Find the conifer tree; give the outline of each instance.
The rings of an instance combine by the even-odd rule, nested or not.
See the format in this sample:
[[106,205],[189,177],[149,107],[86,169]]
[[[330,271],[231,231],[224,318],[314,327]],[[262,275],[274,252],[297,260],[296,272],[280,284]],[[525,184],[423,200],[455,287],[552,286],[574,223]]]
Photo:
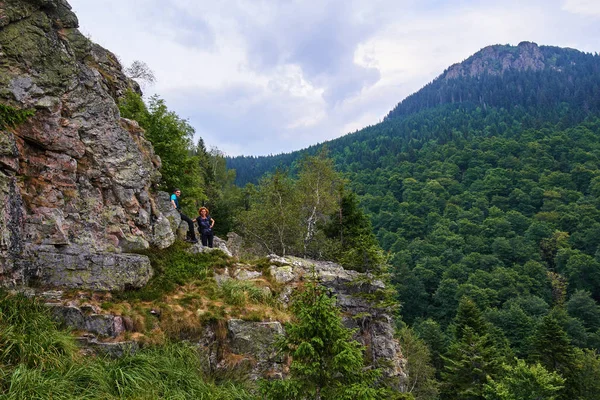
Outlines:
[[291,308],[294,314],[294,320],[286,326],[286,334],[279,343],[282,352],[291,357],[290,374],[288,379],[261,382],[261,393],[268,399],[295,399],[347,399],[359,400],[412,398],[377,386],[377,381],[381,374],[379,370],[365,366],[364,347],[352,338],[353,331],[343,326],[340,313],[335,304],[335,298],[329,297],[325,289],[310,282],[301,293],[299,293]]
[[578,398],[578,376],[580,368],[578,364],[574,347],[571,344],[567,334],[560,325],[556,318],[550,313],[543,318],[538,327],[533,340],[533,351],[531,356],[532,360],[539,362],[549,371],[555,371],[566,379],[564,390],[560,394],[560,399],[569,399]]
[[455,318],[457,341],[451,345],[447,355],[444,359],[445,364],[442,373],[442,399],[461,399],[468,400],[483,399],[484,388],[490,377],[495,377],[498,372],[501,358],[491,339],[485,322],[482,317],[480,312],[471,299],[462,298]]

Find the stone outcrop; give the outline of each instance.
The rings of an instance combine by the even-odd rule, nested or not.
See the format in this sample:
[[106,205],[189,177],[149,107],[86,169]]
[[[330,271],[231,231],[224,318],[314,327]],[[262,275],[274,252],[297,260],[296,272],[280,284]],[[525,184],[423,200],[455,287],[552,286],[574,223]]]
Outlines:
[[270,271],[272,277],[279,283],[285,285],[279,298],[284,304],[288,303],[295,288],[307,278],[314,278],[317,282],[330,290],[332,294],[336,296],[338,307],[342,310],[344,326],[356,329],[355,339],[367,347],[368,357],[376,365],[382,368],[386,376],[397,379],[399,386],[403,382],[406,375],[406,361],[402,355],[399,343],[394,337],[394,327],[392,317],[392,310],[378,304],[377,299],[385,288],[384,283],[367,274],[345,269],[336,263],[310,260],[293,257],[280,257],[272,254],[269,258],[271,262]]
[[484,74],[495,75],[502,75],[506,70],[523,71],[538,71],[547,68],[554,68],[550,60],[547,60],[542,51],[536,43],[530,42],[520,42],[517,47],[496,45],[486,47],[464,61],[453,65],[448,68],[442,76],[443,79],[448,80],[460,77],[476,77]]
[[92,275],[112,269],[118,271],[110,288],[143,285],[151,273],[146,257],[119,255],[145,249],[152,245],[161,248],[171,245],[175,239],[172,228],[175,221],[158,208],[150,190],[158,181],[160,162],[137,123],[120,117],[116,101],[127,90],[139,91],[139,86],[125,76],[115,55],[93,43],[78,31],[78,21],[65,0],[5,0],[0,3],[0,103],[18,110],[34,110],[34,115],[21,125],[0,131],[0,285],[25,284],[32,280],[71,287],[101,288]]

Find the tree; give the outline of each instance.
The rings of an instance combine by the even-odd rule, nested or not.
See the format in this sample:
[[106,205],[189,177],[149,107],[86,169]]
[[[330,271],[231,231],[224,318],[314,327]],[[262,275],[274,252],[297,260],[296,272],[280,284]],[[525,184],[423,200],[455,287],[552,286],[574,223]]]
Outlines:
[[378,388],[376,383],[381,374],[379,370],[365,366],[364,346],[352,339],[353,331],[343,326],[340,313],[335,304],[335,298],[329,297],[325,288],[319,287],[311,281],[297,296],[291,307],[295,319],[286,326],[286,335],[279,341],[279,347],[282,352],[292,358],[289,377],[286,379],[261,382],[261,392],[268,399],[364,399],[364,400],[393,398],[393,393],[388,389]]
[[141,81],[142,83],[146,83],[151,85],[155,83],[156,79],[154,73],[144,61],[135,60],[130,66],[124,69],[124,73],[130,78],[132,79]]
[[437,399],[439,391],[438,387],[439,385],[435,378],[435,369],[431,363],[431,352],[425,341],[418,336],[411,328],[405,327],[399,330],[398,335],[403,354],[407,361],[408,379],[406,383],[407,388],[406,391],[414,396],[416,400]]
[[336,198],[342,183],[342,178],[335,170],[331,159],[327,158],[326,150],[322,150],[317,156],[311,157],[306,157],[300,161],[300,167],[299,176],[297,184],[299,192],[303,226],[303,249],[305,257],[309,252],[309,247],[315,236],[317,231],[317,224],[325,222],[330,214],[335,211],[336,205]]
[[466,298],[461,298],[455,320],[457,341],[452,344],[444,360],[445,364],[442,373],[442,399],[463,399],[467,400],[482,399],[485,386],[489,379],[496,376],[501,362],[501,358],[492,341],[488,332],[487,326],[474,302]]
[[567,309],[570,316],[577,318],[582,321],[586,328],[592,331],[600,330],[600,307],[592,298],[590,293],[586,291],[577,290],[571,297],[566,304]]
[[341,187],[339,193],[339,202],[337,211],[330,215],[329,221],[323,228],[325,234],[328,238],[333,239],[337,245],[331,255],[333,259],[338,260],[344,267],[362,272],[368,271],[378,273],[385,269],[385,258],[374,234],[369,219],[360,208],[356,194]]
[[168,109],[164,101],[157,96],[151,97],[147,107],[139,95],[129,90],[120,102],[119,107],[122,117],[136,120],[145,131],[145,137],[152,143],[155,153],[160,157],[162,181],[160,186],[162,190],[169,192],[176,188],[180,188],[184,194],[183,207],[189,215],[196,215],[198,203],[206,198],[203,190],[204,184],[202,177],[200,164],[197,156],[194,156],[194,148],[192,140],[194,133],[194,129],[186,120],[182,119],[176,114]]
[[571,344],[566,332],[562,328],[556,318],[550,313],[541,320],[533,339],[533,350],[530,357],[533,361],[538,362],[549,371],[555,371],[566,379],[564,390],[560,394],[560,399],[568,399],[577,398],[576,394],[578,391],[576,377],[580,368],[579,368],[574,347]]
[[555,372],[550,372],[544,368],[541,364],[527,365],[525,361],[517,358],[515,365],[502,364],[503,374],[498,380],[491,380],[485,386],[484,398],[487,400],[512,400],[535,399],[553,400],[557,398],[558,393],[563,387],[565,381],[560,375]]
[[300,230],[300,209],[298,205],[298,195],[293,181],[286,172],[278,170],[275,174],[262,178],[249,210],[244,212],[240,216],[241,229],[246,240],[257,243],[270,253],[275,253],[280,255],[293,254],[300,246],[301,241]]

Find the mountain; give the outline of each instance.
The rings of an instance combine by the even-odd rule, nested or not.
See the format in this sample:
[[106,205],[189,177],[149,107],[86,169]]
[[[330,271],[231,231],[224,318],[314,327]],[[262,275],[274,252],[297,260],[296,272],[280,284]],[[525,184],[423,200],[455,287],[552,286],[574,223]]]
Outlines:
[[[344,169],[358,157],[360,161],[356,168],[376,168],[386,164],[385,158],[394,158],[397,153],[405,150],[409,140],[429,140],[448,141],[458,130],[467,135],[494,134],[503,133],[514,120],[523,128],[560,123],[564,126],[573,126],[590,116],[600,113],[600,56],[574,50],[549,46],[542,46],[529,42],[523,42],[516,46],[500,45],[488,46],[462,62],[451,66],[437,78],[417,92],[409,96],[392,109],[381,123],[324,143],[339,166]],[[241,156],[227,159],[227,166],[237,171],[237,184],[242,186],[249,182],[255,183],[263,174],[278,167],[292,166],[296,160],[304,154],[315,154],[322,145],[317,145],[296,152],[266,157]],[[489,128],[485,133],[480,128],[484,125]],[[380,149],[373,154],[375,148]]]
[[[449,344],[471,346],[459,337],[461,304],[486,321],[479,335],[494,338],[496,348],[511,361],[513,356],[533,361],[547,346],[542,342],[547,329],[564,339],[564,351],[573,352],[573,348],[600,350],[600,75],[600,57],[573,50],[522,43],[518,46],[490,46],[459,64],[453,65],[427,86],[399,103],[380,123],[326,143],[329,153],[370,218],[381,247],[388,253],[391,275],[401,307],[400,316],[429,344],[434,364],[444,380],[448,379],[448,358],[462,353],[447,351]],[[261,174],[280,166],[294,171],[296,161],[305,154],[316,153],[322,144],[298,152],[271,157],[229,159],[229,165],[238,171],[240,183],[255,181]],[[587,388],[585,394],[573,395],[579,378],[570,375],[565,383],[565,398],[595,398]],[[546,369],[564,373],[547,362]],[[445,398],[458,398],[462,396],[446,394]]]
[[446,104],[474,104],[483,108],[494,107],[510,108],[519,106],[536,116],[550,116],[548,112],[564,103],[577,110],[576,115],[581,116],[600,111],[600,89],[598,81],[600,74],[600,62],[597,55],[586,54],[573,49],[539,45],[529,42],[521,42],[518,46],[498,45],[486,47],[464,61],[453,65],[432,82],[400,103],[387,115],[386,119],[410,115],[422,110]]

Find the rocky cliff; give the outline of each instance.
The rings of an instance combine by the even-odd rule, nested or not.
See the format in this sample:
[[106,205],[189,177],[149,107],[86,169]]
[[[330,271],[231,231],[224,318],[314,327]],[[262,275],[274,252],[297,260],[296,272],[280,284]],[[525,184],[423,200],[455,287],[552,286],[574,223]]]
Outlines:
[[[557,57],[556,48],[546,46],[541,49],[536,43],[524,41],[520,43],[516,47],[512,46],[496,45],[488,46],[479,51],[464,61],[453,65],[448,68],[442,76],[446,80],[462,77],[473,77],[480,76],[484,74],[495,75],[502,75],[506,70],[521,71],[538,71],[546,69],[561,69],[555,65]],[[563,53],[567,52],[578,53],[576,50],[564,49],[559,49]]]
[[[13,128],[4,127],[0,134],[0,284],[11,285],[39,280],[64,286],[109,289],[143,285],[152,274],[148,260],[142,256],[123,253],[155,246],[164,248],[175,240],[167,220],[155,205],[149,189],[159,180],[160,160],[136,123],[120,117],[115,100],[128,89],[139,91],[137,84],[126,77],[115,55],[93,43],[79,32],[77,19],[65,0],[6,0],[0,2],[0,104],[15,110],[33,110],[34,114],[25,122]],[[99,275],[113,276],[103,287],[95,277]]]
[[[156,303],[137,304],[138,312],[131,311],[131,305],[123,305],[111,299],[111,307],[122,311],[115,313],[103,310],[94,295],[88,293],[68,294],[58,291],[37,292],[38,296],[46,299],[58,321],[80,333],[80,342],[91,351],[118,356],[127,351],[134,351],[151,337],[168,333],[197,345],[207,372],[214,373],[227,371],[254,379],[265,377],[280,378],[286,375],[290,361],[276,351],[275,345],[279,335],[285,334],[285,323],[290,317],[286,311],[295,291],[300,290],[307,280],[315,280],[335,296],[345,326],[355,330],[354,338],[367,348],[366,358],[373,364],[381,368],[388,383],[402,390],[406,377],[406,362],[394,333],[392,310],[376,301],[385,288],[384,283],[365,274],[346,270],[336,263],[270,255],[266,265],[258,266],[233,262],[224,268],[217,268],[203,284],[190,285]],[[223,291],[243,288],[261,291],[262,304],[246,299],[244,308],[220,295]],[[196,244],[187,250],[192,253],[211,250]],[[143,323],[134,323],[140,319],[140,315],[152,316]],[[228,252],[223,242],[217,238],[218,247]],[[207,293],[196,289],[212,287]]]

